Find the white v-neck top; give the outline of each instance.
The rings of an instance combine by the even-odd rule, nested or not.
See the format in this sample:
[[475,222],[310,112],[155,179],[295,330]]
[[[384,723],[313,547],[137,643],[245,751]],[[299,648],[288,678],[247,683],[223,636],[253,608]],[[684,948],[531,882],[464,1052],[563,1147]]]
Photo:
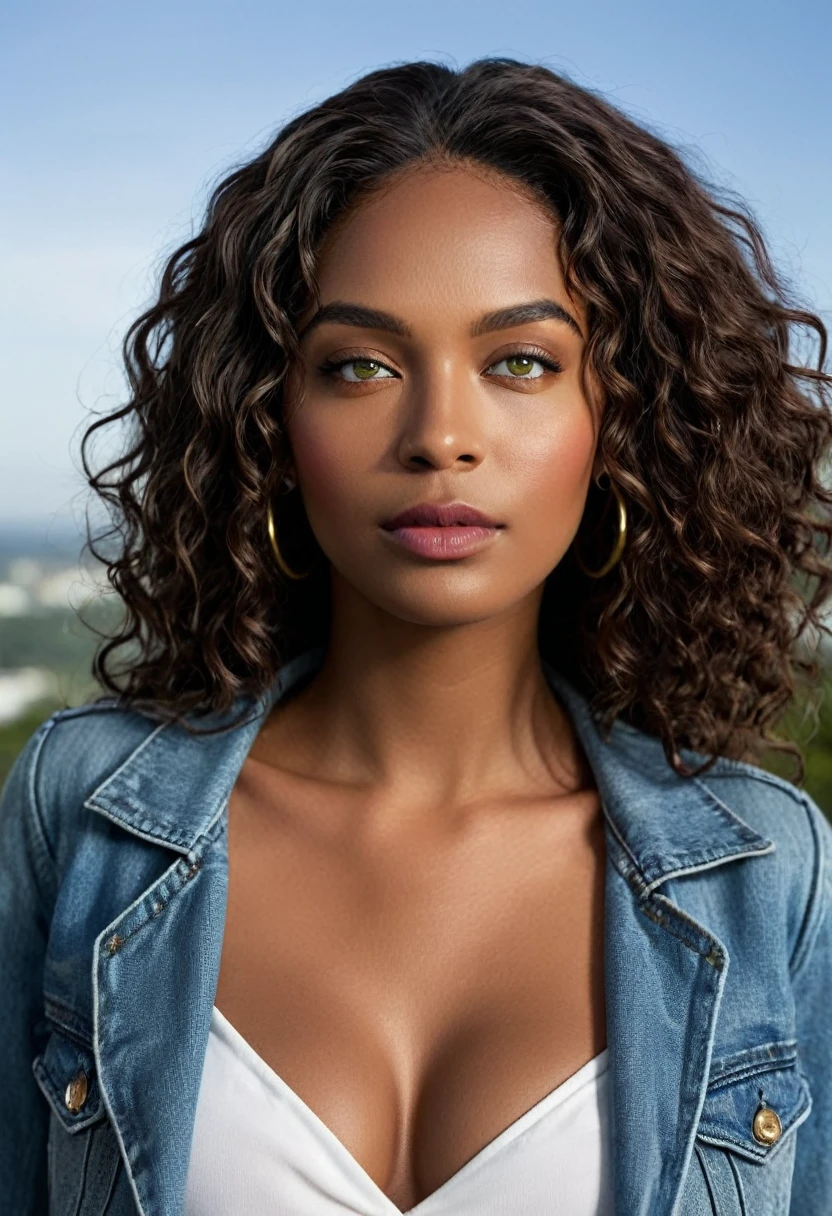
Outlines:
[[[402,1216],[401,1212],[311,1108],[278,1076],[215,1006],[213,1012],[198,1100],[186,1189],[185,1216]],[[612,1216],[607,1139],[607,1054],[606,1048],[499,1134],[442,1185],[410,1210],[409,1216]]]

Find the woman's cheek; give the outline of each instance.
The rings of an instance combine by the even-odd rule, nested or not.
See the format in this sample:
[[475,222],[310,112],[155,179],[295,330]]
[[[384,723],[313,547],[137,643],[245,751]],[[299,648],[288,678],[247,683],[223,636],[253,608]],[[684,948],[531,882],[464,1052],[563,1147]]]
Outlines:
[[293,449],[299,482],[310,522],[316,530],[328,528],[334,522],[339,523],[354,512],[366,474],[362,470],[363,466],[351,459],[352,448],[349,443],[330,434],[326,436],[314,433],[311,429],[303,428],[293,439]]
[[583,508],[583,499],[589,484],[595,452],[595,437],[591,419],[585,407],[564,412],[561,420],[552,430],[550,442],[538,453],[529,473],[534,483],[534,495],[540,501],[547,501],[568,514],[571,505],[577,508],[579,515]]

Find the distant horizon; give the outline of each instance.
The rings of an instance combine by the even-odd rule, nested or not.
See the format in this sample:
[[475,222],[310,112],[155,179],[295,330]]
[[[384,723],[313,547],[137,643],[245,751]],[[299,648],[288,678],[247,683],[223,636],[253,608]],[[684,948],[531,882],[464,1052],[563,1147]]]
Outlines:
[[20,557],[36,557],[52,565],[57,561],[70,561],[84,559],[84,564],[96,563],[85,547],[87,539],[85,531],[69,514],[58,518],[51,516],[44,518],[31,517],[24,519],[0,519],[0,581],[2,581],[2,571],[6,563]]
[[48,515],[39,516],[33,515],[17,518],[0,516],[0,536],[14,534],[30,532],[45,533],[51,531],[65,535],[74,534],[85,535],[85,525],[79,521],[71,513],[61,514],[52,512]]

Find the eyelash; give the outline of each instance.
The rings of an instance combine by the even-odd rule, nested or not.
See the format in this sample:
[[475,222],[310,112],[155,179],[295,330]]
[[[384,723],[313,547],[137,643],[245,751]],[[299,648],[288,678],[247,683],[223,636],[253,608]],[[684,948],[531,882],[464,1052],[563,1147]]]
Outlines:
[[[555,360],[536,348],[515,349],[503,356],[489,367],[518,356],[532,358],[553,373],[559,373],[563,371],[562,366]],[[325,360],[318,368],[319,373],[326,378],[334,379],[337,372],[343,367],[355,362],[367,361],[376,363],[388,371],[394,370],[373,356],[357,355],[349,358],[337,360]],[[521,376],[509,377],[504,376],[499,378],[521,381],[527,378]],[[344,383],[359,383],[352,381],[344,381]]]

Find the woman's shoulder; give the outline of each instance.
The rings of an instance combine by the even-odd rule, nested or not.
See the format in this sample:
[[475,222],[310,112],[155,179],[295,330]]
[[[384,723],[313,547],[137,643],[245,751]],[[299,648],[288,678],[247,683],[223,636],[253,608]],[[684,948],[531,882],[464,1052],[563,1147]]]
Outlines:
[[698,779],[718,804],[741,818],[758,833],[772,841],[784,864],[804,869],[809,855],[829,850],[832,839],[832,824],[808,791],[777,775],[754,764],[721,758],[713,770]]
[[723,758],[710,772],[697,779],[715,801],[717,808],[740,819],[773,845],[771,852],[760,860],[765,865],[748,868],[748,879],[760,885],[759,908],[770,908],[778,896],[786,902],[791,931],[791,969],[796,972],[813,946],[822,922],[832,914],[832,823],[810,794],[787,780],[753,764]]
[[76,707],[56,711],[43,722],[30,743],[40,735],[37,764],[40,781],[50,784],[57,781],[72,788],[75,797],[83,791],[86,798],[99,782],[161,728],[159,721],[134,709],[124,707],[115,698],[107,697]]
[[74,835],[72,828],[80,822],[84,804],[97,787],[150,739],[160,728],[160,724],[143,713],[126,708],[114,698],[107,697],[76,707],[57,710],[44,720],[29,738],[17,758],[3,788],[3,800],[22,807],[35,822],[53,857],[61,853],[61,838]]
[[681,758],[694,772],[684,777],[669,766],[661,741],[630,726],[619,725],[611,739],[610,760],[600,751],[602,763],[609,763],[616,820],[628,849],[622,864],[625,873],[637,869],[637,890],[650,892],[666,881],[689,914],[733,942],[737,951],[750,957],[760,950],[773,949],[777,937],[777,954],[797,965],[815,940],[818,927],[832,906],[832,824],[808,791],[754,763],[718,755],[704,771],[698,771],[710,758],[701,752],[680,748]]
[[191,844],[226,794],[227,776],[241,762],[262,719],[262,705],[249,698],[239,698],[229,710],[216,710],[204,715],[187,714],[181,719],[154,714],[109,696],[84,705],[58,711],[48,717],[28,740],[10,772],[0,800],[0,823],[16,817],[43,853],[60,867],[86,829],[99,830],[98,810],[135,835],[180,847]]

